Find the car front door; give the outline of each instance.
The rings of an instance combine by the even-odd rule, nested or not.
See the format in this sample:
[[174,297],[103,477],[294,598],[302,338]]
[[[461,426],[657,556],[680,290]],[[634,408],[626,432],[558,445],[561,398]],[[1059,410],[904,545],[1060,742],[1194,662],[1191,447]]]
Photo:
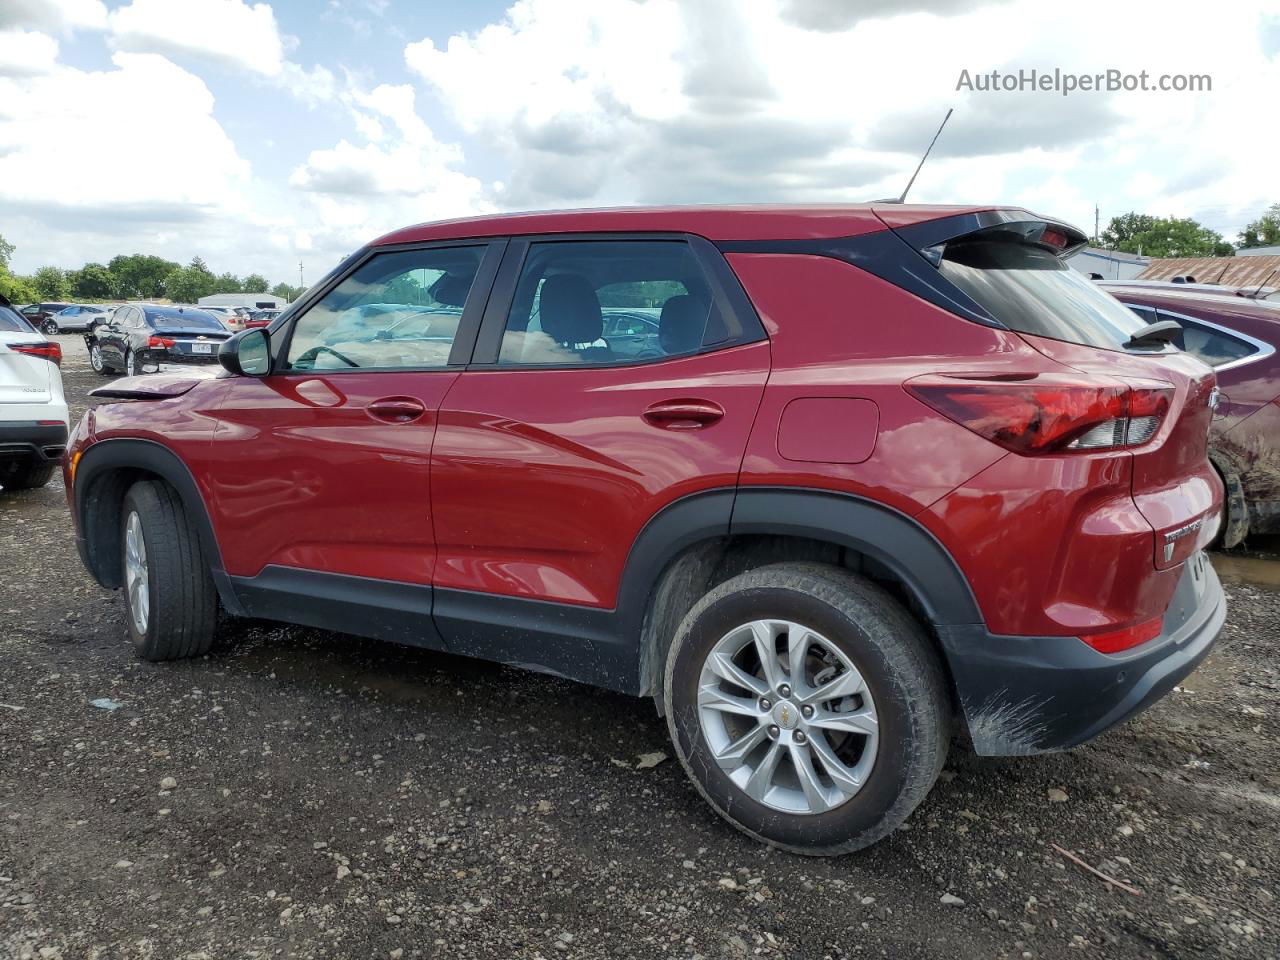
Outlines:
[[[707,515],[727,523],[739,467],[769,369],[769,346],[758,320],[721,255],[704,240],[678,237],[512,240],[487,309],[472,365],[453,384],[441,408],[432,460],[432,501],[436,531],[435,620],[452,651],[552,670],[605,685],[622,686],[635,674],[636,638],[610,627],[623,569],[642,528],[666,507],[693,494],[719,492],[704,501]],[[603,332],[603,314],[626,307],[660,310],[661,356],[643,359],[612,350]]]
[[388,250],[366,256],[272,333],[273,372],[264,378],[240,377],[230,380],[217,414],[210,461],[205,468],[213,522],[225,566],[254,615],[271,616],[286,607],[283,618],[431,646],[439,644],[430,619],[430,593],[435,557],[428,484],[429,460],[439,404],[468,356],[501,244],[476,243]]

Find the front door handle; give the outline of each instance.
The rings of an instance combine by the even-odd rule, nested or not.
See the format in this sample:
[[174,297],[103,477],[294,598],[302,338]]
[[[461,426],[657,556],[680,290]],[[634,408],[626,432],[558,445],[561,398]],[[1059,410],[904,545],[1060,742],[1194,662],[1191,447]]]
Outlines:
[[645,421],[654,426],[666,429],[697,429],[715,423],[724,416],[724,409],[714,402],[695,399],[681,399],[657,402],[651,405],[642,413]]
[[384,422],[398,424],[415,421],[425,413],[426,409],[422,402],[412,397],[399,396],[382,398],[370,402],[367,408],[368,414],[373,418]]

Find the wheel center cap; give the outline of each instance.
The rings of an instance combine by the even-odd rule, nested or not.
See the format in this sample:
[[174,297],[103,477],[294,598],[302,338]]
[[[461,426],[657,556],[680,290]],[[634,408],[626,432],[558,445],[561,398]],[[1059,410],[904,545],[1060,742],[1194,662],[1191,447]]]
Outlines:
[[782,730],[792,730],[798,725],[800,718],[800,710],[789,701],[784,700],[776,704],[772,711],[772,717],[775,724]]

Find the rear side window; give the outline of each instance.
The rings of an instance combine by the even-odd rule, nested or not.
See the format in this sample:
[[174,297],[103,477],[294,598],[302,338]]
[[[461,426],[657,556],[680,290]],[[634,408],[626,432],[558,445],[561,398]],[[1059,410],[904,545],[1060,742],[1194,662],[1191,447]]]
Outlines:
[[1144,321],[1082,274],[1070,268],[1050,250],[1026,241],[1019,235],[1009,231],[989,230],[947,243],[938,269],[947,279],[1009,329],[1046,338],[1114,350],[1120,350],[1133,334],[1145,325]]
[[30,333],[35,331],[22,316],[8,307],[0,306],[0,332],[9,332]]
[[1181,318],[1175,318],[1182,326],[1182,332],[1175,342],[1178,346],[1211,366],[1218,367],[1243,359],[1257,352],[1257,348],[1249,343],[1214,329],[1202,326]]
[[400,369],[446,367],[468,295],[487,247],[478,245],[403,251],[374,255],[295,320],[287,357],[292,369],[336,371],[359,368]]
[[698,261],[686,242],[678,240],[593,240],[532,243],[526,256],[507,320],[498,362],[505,365],[611,365],[652,360],[698,352],[705,345],[730,338]]

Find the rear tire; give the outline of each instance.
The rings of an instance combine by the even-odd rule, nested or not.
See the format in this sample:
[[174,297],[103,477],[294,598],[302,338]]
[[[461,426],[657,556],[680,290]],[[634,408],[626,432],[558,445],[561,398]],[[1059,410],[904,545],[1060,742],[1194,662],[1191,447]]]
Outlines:
[[138,376],[143,373],[141,366],[137,361],[135,353],[131,349],[127,349],[124,357],[125,373],[128,376]]
[[157,481],[141,481],[131,486],[124,499],[121,520],[121,542],[124,595],[127,625],[136,652],[143,660],[160,661],[196,657],[207,653],[213,644],[217,618],[217,593],[201,550],[199,534],[174,488]]
[[48,483],[55,471],[58,463],[29,459],[0,464],[0,487],[11,490],[32,489],[42,487]]
[[[843,854],[870,846],[900,826],[929,793],[947,756],[951,729],[950,701],[942,666],[922,627],[882,588],[843,569],[810,563],[783,563],[751,570],[720,585],[695,604],[678,629],[667,657],[664,696],[669,728],[678,757],[699,792],[721,816],[747,835],[792,852],[809,855]],[[773,667],[767,667],[761,649],[774,650]]]

